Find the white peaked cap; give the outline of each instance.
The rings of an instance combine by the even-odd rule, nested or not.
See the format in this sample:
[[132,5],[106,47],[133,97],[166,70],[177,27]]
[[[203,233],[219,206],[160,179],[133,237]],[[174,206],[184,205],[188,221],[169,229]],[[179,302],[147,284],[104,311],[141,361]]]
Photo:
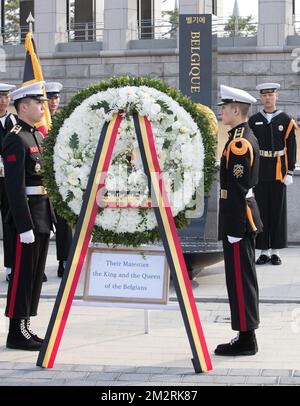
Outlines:
[[13,101],[14,101],[25,98],[34,98],[40,100],[49,100],[44,96],[44,92],[45,82],[43,81],[39,82],[36,82],[32,84],[26,86],[20,87],[22,88],[17,89],[11,93],[11,97]]
[[238,103],[252,104],[258,102],[255,98],[245,91],[240,89],[235,88],[223,85],[220,86],[221,99],[222,101],[217,105],[222,105],[224,104],[237,102]]
[[17,86],[8,84],[2,83],[0,83],[0,93],[8,93],[12,90],[16,88],[16,87]]
[[259,92],[268,91],[275,91],[279,89],[280,88],[280,84],[276,83],[263,83],[256,86],[256,90],[261,91]]
[[63,87],[63,85],[61,83],[57,82],[46,82],[45,89],[46,87],[46,93],[54,93],[59,94]]

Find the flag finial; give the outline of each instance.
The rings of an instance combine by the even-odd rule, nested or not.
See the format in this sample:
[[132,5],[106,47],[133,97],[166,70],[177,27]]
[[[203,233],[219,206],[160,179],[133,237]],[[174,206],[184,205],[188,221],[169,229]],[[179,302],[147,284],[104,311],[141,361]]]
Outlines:
[[31,12],[30,13],[26,21],[28,24],[29,22],[29,31],[32,32],[33,30],[33,24],[35,21],[35,20]]

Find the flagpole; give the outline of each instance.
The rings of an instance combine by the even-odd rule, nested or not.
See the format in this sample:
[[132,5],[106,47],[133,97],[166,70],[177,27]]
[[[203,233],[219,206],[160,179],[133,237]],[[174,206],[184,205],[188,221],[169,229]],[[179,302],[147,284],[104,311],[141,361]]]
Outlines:
[[26,21],[29,25],[29,32],[31,32],[32,34],[33,30],[33,24],[35,21],[35,20],[31,12],[30,13]]
[[[37,82],[44,81],[42,70],[34,41],[33,34],[33,24],[35,20],[31,12],[30,13],[26,21],[29,25],[29,29],[25,39],[25,44],[26,54],[24,72],[23,82],[23,86]],[[44,138],[50,129],[52,124],[51,116],[48,105],[48,101],[44,101],[44,116],[41,122],[36,124],[37,128],[42,134]],[[44,87],[44,94],[46,97],[46,92]]]

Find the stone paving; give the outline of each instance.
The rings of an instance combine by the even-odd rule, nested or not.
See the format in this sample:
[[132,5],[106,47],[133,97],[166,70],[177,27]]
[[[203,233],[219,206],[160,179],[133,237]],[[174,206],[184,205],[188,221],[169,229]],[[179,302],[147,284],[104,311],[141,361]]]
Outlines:
[[[208,374],[195,374],[191,362],[191,353],[180,312],[156,310],[150,311],[150,334],[144,334],[144,312],[140,309],[129,309],[73,306],[68,321],[53,369],[46,370],[35,366],[38,354],[6,349],[5,342],[7,331],[7,321],[5,317],[0,316],[0,385],[5,386],[19,385],[26,386],[38,385],[57,386],[61,385],[92,386],[186,386],[221,385],[300,385],[300,276],[297,263],[300,253],[300,248],[290,248],[282,253],[283,266],[279,267],[266,266],[258,268],[258,275],[261,297],[260,311],[261,315],[261,325],[257,333],[259,351],[255,356],[249,357],[224,358],[214,356],[213,351],[217,344],[228,341],[236,334],[231,331],[224,275],[223,263],[221,262],[206,269],[192,282],[193,289],[214,369]],[[47,267],[48,282],[44,284],[38,317],[32,320],[33,327],[40,335],[44,334],[49,321],[59,283],[56,273],[55,249],[51,244]],[[2,312],[5,305],[5,293],[7,285],[1,271],[0,276],[0,304]],[[80,296],[82,289],[82,279],[75,295]],[[171,288],[170,297],[175,301],[175,294]]]

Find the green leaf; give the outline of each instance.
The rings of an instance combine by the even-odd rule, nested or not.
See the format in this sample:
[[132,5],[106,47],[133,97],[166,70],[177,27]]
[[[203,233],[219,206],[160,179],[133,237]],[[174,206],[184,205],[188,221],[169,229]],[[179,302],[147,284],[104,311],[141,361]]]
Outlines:
[[74,133],[71,137],[69,143],[70,148],[72,148],[74,150],[78,149],[79,145],[79,138],[78,134]]
[[173,131],[172,126],[169,127],[165,130],[167,133],[172,131],[172,129]]
[[75,197],[74,193],[72,191],[68,191],[67,195],[66,202],[67,203],[71,202]]
[[163,145],[163,149],[168,149],[170,147],[171,143],[171,141],[169,140],[165,140]]
[[[172,115],[173,114],[173,110],[172,112],[168,107],[168,105],[165,101],[159,100],[154,101],[159,105],[160,105],[161,109],[162,112],[168,114],[168,115]],[[161,90],[162,92],[164,91],[162,90]]]
[[[53,165],[54,149],[60,129],[76,108],[81,105],[83,101],[99,92],[108,90],[110,88],[119,88],[125,86],[146,86],[151,87],[164,93],[173,99],[191,115],[201,132],[203,142],[205,151],[204,168],[204,177],[205,195],[207,197],[217,170],[216,165],[216,153],[217,139],[211,132],[208,121],[204,113],[198,111],[195,103],[176,89],[168,86],[160,80],[144,77],[136,77],[123,76],[119,77],[112,77],[92,85],[77,92],[67,105],[58,112],[53,119],[51,132],[48,137],[44,140],[43,161],[44,163],[42,172],[43,180],[45,186],[58,214],[62,216],[75,229],[79,217],[71,210],[67,203],[74,198],[72,191],[68,195],[66,201],[63,200],[55,180],[55,173]],[[131,246],[137,247],[143,244],[149,244],[160,241],[160,234],[158,228],[149,231],[130,233],[120,233],[109,231],[95,225],[93,232],[93,240],[107,244]],[[174,219],[177,228],[184,228],[188,223],[186,216],[186,210],[182,210]],[[109,113],[108,103],[104,101],[90,108],[93,110],[103,107],[105,112]],[[159,100],[157,102],[166,113],[170,114],[171,112],[165,102]],[[77,134],[72,137],[72,144],[77,150],[79,145],[79,138]],[[165,149],[169,146],[169,141],[166,140]]]
[[106,114],[108,114],[110,111],[110,107],[108,102],[104,100],[104,101],[98,103],[92,106],[91,107],[92,110],[98,110],[102,108],[103,108]]

